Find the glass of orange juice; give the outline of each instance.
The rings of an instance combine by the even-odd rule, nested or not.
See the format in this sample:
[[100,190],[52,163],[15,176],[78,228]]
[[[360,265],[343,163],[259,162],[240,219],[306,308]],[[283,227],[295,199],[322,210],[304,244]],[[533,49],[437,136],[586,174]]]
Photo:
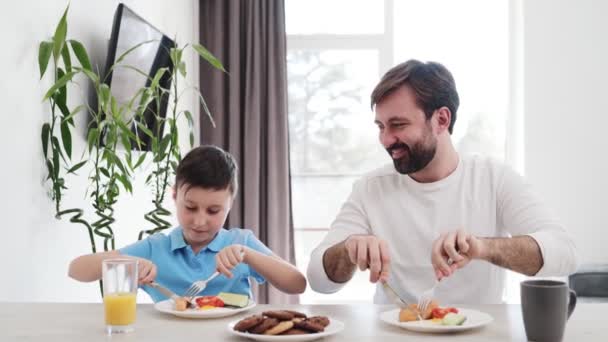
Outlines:
[[138,287],[138,270],[137,259],[118,258],[116,259],[107,259],[102,262],[102,275],[104,296],[103,297],[105,312],[105,316],[106,330],[108,334],[132,332],[136,316],[136,295]]

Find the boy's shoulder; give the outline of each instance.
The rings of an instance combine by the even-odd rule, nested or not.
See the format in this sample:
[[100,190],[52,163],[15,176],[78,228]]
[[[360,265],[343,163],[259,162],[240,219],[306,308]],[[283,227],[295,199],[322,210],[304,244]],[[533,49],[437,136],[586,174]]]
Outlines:
[[255,235],[251,229],[250,229],[234,227],[228,229],[222,228],[222,233],[225,238],[232,241],[242,239],[247,239]]
[[[178,240],[181,236],[181,231],[178,227],[157,232],[147,237],[141,241],[147,240],[149,244],[153,247],[159,247],[170,248],[172,244],[172,240]],[[179,236],[173,236],[177,234]],[[183,238],[182,239],[183,242]]]

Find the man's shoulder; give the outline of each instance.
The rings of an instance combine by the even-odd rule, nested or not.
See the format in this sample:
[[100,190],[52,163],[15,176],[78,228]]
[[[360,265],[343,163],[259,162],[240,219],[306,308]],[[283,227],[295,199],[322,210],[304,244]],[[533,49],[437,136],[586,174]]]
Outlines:
[[389,185],[394,186],[399,180],[403,175],[399,174],[394,168],[393,164],[387,164],[381,167],[365,173],[354,182],[353,187],[354,190],[363,191],[367,191],[371,188],[377,188],[378,186],[383,187],[383,185]]
[[463,164],[463,168],[465,172],[470,173],[479,173],[479,172],[495,174],[497,175],[502,173],[510,167],[506,163],[495,158],[494,157],[476,154],[468,154],[460,157]]
[[361,177],[359,181],[364,182],[390,180],[401,176],[396,170],[393,164],[386,164],[381,167],[373,170],[366,173]]

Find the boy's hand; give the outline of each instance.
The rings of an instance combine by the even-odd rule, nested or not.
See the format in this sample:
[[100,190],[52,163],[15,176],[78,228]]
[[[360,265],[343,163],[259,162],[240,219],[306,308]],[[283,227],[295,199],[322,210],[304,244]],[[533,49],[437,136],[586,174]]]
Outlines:
[[226,276],[226,277],[231,278],[233,277],[231,270],[235,267],[240,263],[244,261],[246,248],[245,246],[236,244],[225,247],[216,255],[216,267],[218,271]]
[[138,264],[138,284],[141,285],[150,283],[154,281],[157,274],[157,268],[155,264],[149,260],[141,258],[137,258]]

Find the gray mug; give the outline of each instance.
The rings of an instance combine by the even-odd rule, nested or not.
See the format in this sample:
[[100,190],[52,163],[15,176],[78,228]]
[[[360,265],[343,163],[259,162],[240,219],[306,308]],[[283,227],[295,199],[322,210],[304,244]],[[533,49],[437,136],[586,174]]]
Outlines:
[[523,318],[526,334],[529,341],[545,342],[558,342],[562,340],[566,323],[573,311],[576,305],[576,293],[567,286],[566,282],[547,280],[529,280],[521,282],[521,301]]

